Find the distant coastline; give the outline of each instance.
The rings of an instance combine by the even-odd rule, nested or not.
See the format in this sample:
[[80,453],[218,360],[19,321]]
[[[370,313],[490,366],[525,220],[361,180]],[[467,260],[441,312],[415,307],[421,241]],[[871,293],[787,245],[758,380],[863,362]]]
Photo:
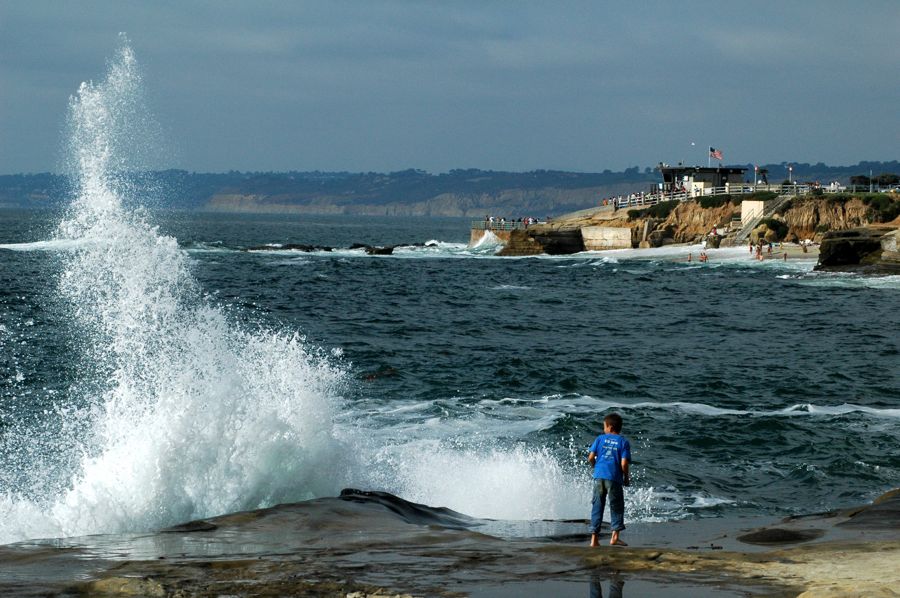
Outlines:
[[[463,169],[437,174],[414,170],[386,173],[313,172],[199,173],[176,170],[145,173],[135,177],[135,189],[144,189],[155,204],[165,208],[237,213],[380,216],[464,217],[481,219],[487,214],[516,218],[526,216],[542,218],[597,206],[602,198],[649,190],[659,182],[659,173],[653,168],[636,166],[619,172],[586,173],[542,170],[520,173]],[[67,179],[56,173],[0,175],[0,206],[8,208],[46,208],[66,203],[71,193]],[[850,166],[792,164],[794,180],[849,183],[852,177],[900,172],[900,161],[864,162]],[[778,172],[788,175],[784,164],[765,165],[773,180]]]

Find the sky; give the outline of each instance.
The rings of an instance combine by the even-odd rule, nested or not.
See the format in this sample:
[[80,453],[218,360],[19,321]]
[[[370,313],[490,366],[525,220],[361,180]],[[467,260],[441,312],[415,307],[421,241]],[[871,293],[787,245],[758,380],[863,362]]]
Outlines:
[[167,167],[203,172],[244,171],[395,171],[414,168],[436,173],[461,168],[521,171],[548,169],[595,172],[680,162],[706,165],[709,146],[722,150],[725,164],[800,162],[852,165],[865,160],[900,159],[900,3],[896,0],[597,1],[341,1],[96,1],[0,0],[0,173],[59,171],[67,102],[83,80],[100,80],[126,32],[141,68],[148,103],[165,133]]

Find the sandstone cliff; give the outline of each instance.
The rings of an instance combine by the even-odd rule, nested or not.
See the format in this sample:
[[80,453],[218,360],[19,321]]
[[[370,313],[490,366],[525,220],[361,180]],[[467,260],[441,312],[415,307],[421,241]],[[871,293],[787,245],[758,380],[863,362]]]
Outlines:
[[788,226],[788,235],[800,239],[814,239],[817,235],[821,237],[824,232],[846,230],[872,224],[872,214],[868,206],[860,198],[854,198],[844,202],[836,202],[827,197],[797,197],[792,200],[790,206],[780,217]]
[[704,209],[696,201],[688,201],[680,204],[671,212],[661,226],[665,230],[670,230],[671,234],[666,237],[677,243],[699,242],[715,227],[722,232],[730,222],[734,213],[739,213],[740,207],[729,202],[719,207]]

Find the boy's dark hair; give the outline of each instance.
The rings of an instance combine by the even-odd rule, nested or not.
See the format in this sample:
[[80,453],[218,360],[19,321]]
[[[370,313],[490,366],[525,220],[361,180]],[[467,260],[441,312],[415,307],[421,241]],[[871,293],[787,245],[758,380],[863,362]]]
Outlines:
[[611,413],[606,416],[603,421],[616,433],[620,433],[622,429],[623,424],[623,420],[621,416],[617,413]]

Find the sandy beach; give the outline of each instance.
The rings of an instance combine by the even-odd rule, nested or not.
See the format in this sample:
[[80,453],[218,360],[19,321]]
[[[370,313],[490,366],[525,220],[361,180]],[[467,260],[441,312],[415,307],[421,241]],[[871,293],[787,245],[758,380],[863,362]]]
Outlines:
[[[676,261],[687,261],[690,254],[691,260],[699,262],[701,250],[706,252],[711,261],[718,255],[724,255],[729,258],[744,257],[749,261],[757,260],[755,251],[749,251],[748,246],[738,247],[724,247],[716,249],[704,249],[702,245],[692,244],[690,245],[670,245],[665,248],[673,251],[676,247],[681,249],[682,255]],[[762,261],[779,260],[785,260],[785,255],[789,261],[797,260],[816,261],[819,253],[819,244],[802,245],[795,243],[778,243],[773,246],[772,252],[769,253],[767,247],[763,246]],[[639,251],[653,251],[651,250],[635,250]]]

